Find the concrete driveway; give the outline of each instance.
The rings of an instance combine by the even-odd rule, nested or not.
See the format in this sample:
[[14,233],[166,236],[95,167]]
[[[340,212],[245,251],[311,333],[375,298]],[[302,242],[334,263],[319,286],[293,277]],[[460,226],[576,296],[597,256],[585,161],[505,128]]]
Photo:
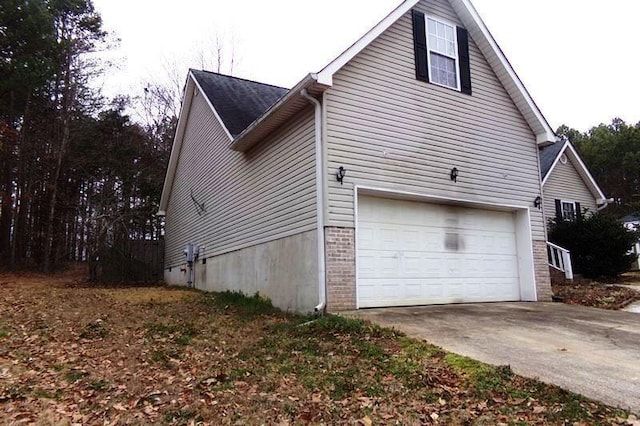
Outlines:
[[555,303],[497,303],[493,304],[458,305],[360,310],[349,314],[388,327],[393,327],[413,337],[424,339],[447,350],[495,365],[508,365],[518,374],[547,382],[614,406],[619,406],[640,414],[640,314],[609,311]]

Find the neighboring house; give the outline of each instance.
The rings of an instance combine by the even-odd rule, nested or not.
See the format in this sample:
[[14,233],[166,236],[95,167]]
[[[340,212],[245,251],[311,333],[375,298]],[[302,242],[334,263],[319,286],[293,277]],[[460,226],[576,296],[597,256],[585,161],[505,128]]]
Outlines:
[[[593,178],[574,146],[567,140],[560,140],[555,143],[540,148],[540,164],[543,194],[541,207],[542,207],[547,225],[551,221],[570,221],[575,220],[585,213],[591,214],[607,206],[608,201]],[[548,248],[549,266],[565,274],[561,275],[551,274],[554,280],[574,279],[570,252],[565,248],[549,243]]]
[[[533,205],[541,194],[538,148],[555,142],[557,138],[468,0],[407,0],[318,74],[310,74],[290,90],[203,71],[190,71],[161,202],[161,214],[166,215],[166,282],[185,285],[190,280],[200,290],[234,290],[269,297],[277,307],[295,311],[329,310],[337,311],[371,307],[475,302],[551,300],[544,212]],[[192,271],[183,251],[188,246],[200,250]]]
[[575,148],[568,140],[565,140],[540,148],[540,163],[543,188],[543,208],[546,220],[574,220],[586,211],[593,213],[605,207],[610,200],[607,200],[603,192],[597,184]]

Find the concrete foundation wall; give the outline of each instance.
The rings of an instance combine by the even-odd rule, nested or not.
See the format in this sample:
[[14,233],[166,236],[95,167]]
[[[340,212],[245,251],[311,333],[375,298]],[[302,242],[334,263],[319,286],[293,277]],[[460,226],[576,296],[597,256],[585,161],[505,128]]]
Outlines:
[[[206,265],[200,259],[195,266],[195,288],[206,291],[239,291],[250,296],[258,293],[262,296],[270,299],[276,307],[288,311],[304,313],[312,311],[319,301],[318,293],[317,242],[315,230],[206,259]],[[171,285],[187,285],[187,272],[181,272],[180,267],[165,270],[165,281]]]

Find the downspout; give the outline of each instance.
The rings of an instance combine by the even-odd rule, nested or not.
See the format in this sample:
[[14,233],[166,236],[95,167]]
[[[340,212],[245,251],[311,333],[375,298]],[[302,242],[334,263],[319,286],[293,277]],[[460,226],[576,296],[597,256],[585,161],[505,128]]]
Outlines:
[[325,258],[324,210],[324,181],[322,177],[324,168],[322,145],[322,107],[320,102],[315,98],[309,95],[307,89],[302,89],[300,95],[314,105],[315,111],[315,137],[316,175],[317,235],[318,269],[319,304],[314,308],[315,313],[320,313],[324,312],[326,304],[326,281]]

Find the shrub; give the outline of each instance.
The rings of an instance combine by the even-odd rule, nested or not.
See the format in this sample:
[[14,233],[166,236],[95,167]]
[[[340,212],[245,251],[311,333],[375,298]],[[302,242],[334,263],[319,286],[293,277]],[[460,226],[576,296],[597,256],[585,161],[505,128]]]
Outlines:
[[598,278],[602,277],[611,278],[629,270],[630,266],[637,257],[633,254],[628,254],[632,246],[640,238],[640,233],[626,229],[623,224],[612,217],[598,213],[590,215],[584,215],[581,219],[574,221],[551,222],[549,237],[550,241],[569,250],[571,254],[574,272],[581,274],[588,278]]

